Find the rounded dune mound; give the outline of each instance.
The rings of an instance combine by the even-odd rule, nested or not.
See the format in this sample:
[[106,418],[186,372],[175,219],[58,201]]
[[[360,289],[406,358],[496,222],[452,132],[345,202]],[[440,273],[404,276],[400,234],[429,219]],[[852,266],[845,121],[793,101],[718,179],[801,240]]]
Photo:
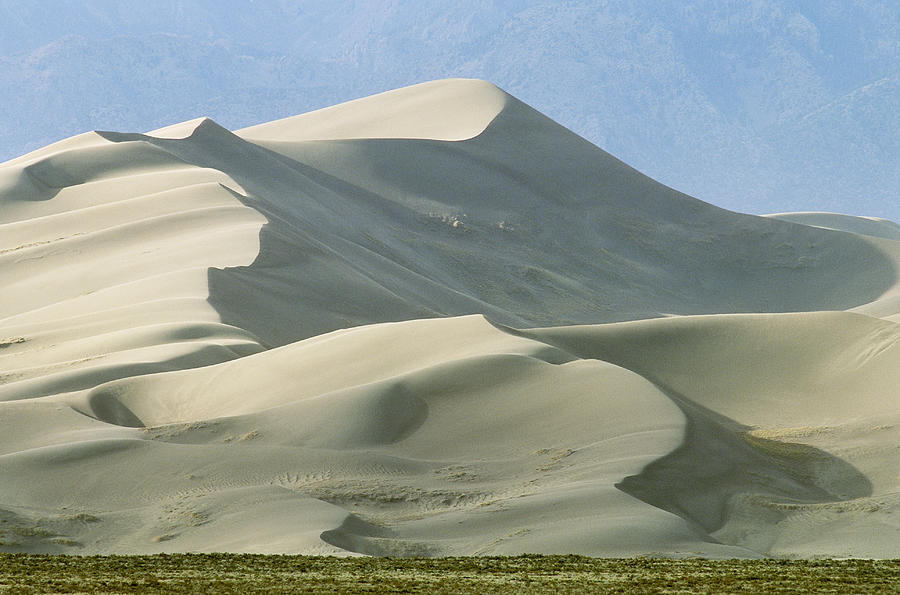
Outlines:
[[[650,379],[680,407],[690,421],[682,446],[621,484],[623,489],[649,502],[699,522],[715,539],[774,554],[813,555],[894,556],[897,548],[869,538],[897,531],[892,515],[900,503],[900,430],[900,407],[896,398],[900,379],[900,328],[896,323],[851,313],[819,313],[682,317],[604,325],[533,330],[520,333],[576,355],[610,361]],[[824,544],[819,532],[841,533],[843,541]]]

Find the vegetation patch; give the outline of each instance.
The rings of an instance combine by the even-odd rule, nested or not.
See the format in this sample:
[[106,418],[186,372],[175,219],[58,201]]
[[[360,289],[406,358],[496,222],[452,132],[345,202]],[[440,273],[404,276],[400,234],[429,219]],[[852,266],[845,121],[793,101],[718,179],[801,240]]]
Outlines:
[[0,338],[0,349],[6,348],[14,345],[23,343],[26,341],[25,337],[10,337],[6,338]]
[[0,593],[298,593],[363,593],[386,592],[421,593],[586,593],[607,592],[630,593],[871,593],[900,592],[900,560],[725,560],[636,558],[630,559],[601,559],[578,556],[546,556],[423,558],[315,557],[287,555],[218,554],[188,554],[136,556],[69,556],[0,554]]

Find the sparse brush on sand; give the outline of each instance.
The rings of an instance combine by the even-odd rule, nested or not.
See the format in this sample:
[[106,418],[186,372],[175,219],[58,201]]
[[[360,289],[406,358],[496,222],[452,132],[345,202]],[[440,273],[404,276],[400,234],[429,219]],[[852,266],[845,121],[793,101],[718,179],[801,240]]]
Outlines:
[[895,592],[900,586],[900,564],[894,560],[742,560],[600,559],[577,556],[545,556],[434,558],[351,558],[217,554],[90,557],[0,555],[0,592],[31,593],[107,592],[126,593],[361,593],[384,592],[421,593],[650,593],[812,593],[817,592],[870,593]]
[[758,217],[725,211],[658,184],[483,80],[430,82],[232,133],[206,118],[147,133],[89,132],[0,165],[0,551],[80,554],[231,552],[398,556],[477,556],[527,553],[725,558],[796,557],[897,558],[900,551],[900,230],[892,222],[818,213]]

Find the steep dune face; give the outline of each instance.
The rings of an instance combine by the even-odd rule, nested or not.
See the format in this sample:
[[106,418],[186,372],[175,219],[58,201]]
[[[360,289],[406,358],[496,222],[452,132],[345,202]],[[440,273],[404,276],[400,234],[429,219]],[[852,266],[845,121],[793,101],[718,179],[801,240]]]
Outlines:
[[82,135],[3,164],[0,175],[0,550],[84,553],[210,550],[408,555],[569,552],[597,555],[898,555],[900,376],[900,248],[889,223],[818,214],[754,217],[724,211],[659,185],[484,81],[449,80],[427,83],[233,133],[204,118],[143,134],[99,132]]
[[[899,527],[893,517],[900,502],[900,444],[898,392],[900,385],[900,329],[896,323],[851,313],[835,312],[767,315],[718,315],[527,331],[522,333],[580,357],[601,359],[623,366],[649,379],[678,404],[690,421],[682,446],[621,483],[622,489],[644,500],[698,522],[718,540],[776,554],[812,555],[825,550],[834,555],[879,556]],[[822,533],[859,536],[836,547],[823,545]]]
[[[770,312],[849,308],[874,300],[897,278],[894,261],[859,237],[726,212],[663,187],[507,95],[501,108],[477,137],[456,143],[426,139],[414,127],[426,107],[422,106],[403,132],[413,138],[346,139],[343,129],[336,140],[295,142],[251,129],[238,133],[286,158],[349,204],[346,211],[356,215],[352,225],[333,219],[337,200],[333,200],[325,219],[316,219],[317,239],[341,255],[353,253],[354,274],[364,274],[390,293],[378,301],[396,302],[391,294],[405,298],[422,277],[441,284],[417,296],[416,304],[441,315],[482,312],[501,322],[527,326],[624,320],[659,316],[663,313]],[[283,224],[313,217],[305,202],[272,204],[266,199],[260,208],[287,214],[272,217],[261,238],[260,267],[268,277],[258,283],[267,290],[280,284],[267,260],[311,251],[283,241],[293,231]],[[380,113],[381,97],[345,105],[343,109],[371,117]],[[213,296],[235,294],[227,275],[212,276]],[[351,293],[367,297],[346,309],[369,311],[375,289],[365,287]],[[454,81],[454,87],[468,88],[476,96],[486,93],[484,82]],[[241,290],[254,286],[254,268],[227,273],[241,276]],[[329,114],[318,112],[306,116],[313,129]],[[229,320],[241,317],[222,302],[216,306]],[[432,119],[441,120],[446,116],[440,103],[433,104]],[[275,196],[259,185],[258,196]],[[350,317],[344,324],[371,322]],[[279,343],[310,335],[280,338]],[[326,228],[336,237],[323,238]]]
[[221,171],[195,167],[145,142],[113,143],[93,132],[18,160],[0,170],[0,176],[7,184],[0,200],[0,278],[4,279],[0,300],[0,335],[6,342],[0,353],[4,383],[0,387],[4,400],[28,398],[94,386],[99,381],[157,371],[209,364],[261,349],[246,331],[225,325],[208,302],[208,268],[249,264],[256,257],[263,216],[236,200],[240,187]]

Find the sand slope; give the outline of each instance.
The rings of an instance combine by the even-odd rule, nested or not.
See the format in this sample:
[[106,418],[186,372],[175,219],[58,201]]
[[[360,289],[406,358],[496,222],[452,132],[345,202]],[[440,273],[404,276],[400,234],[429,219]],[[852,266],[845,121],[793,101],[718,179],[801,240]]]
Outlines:
[[764,218],[723,211],[659,185],[486,82],[451,79],[418,85],[233,133],[204,118],[144,134],[93,131],[0,165],[0,550],[68,552],[236,551],[395,555],[573,552],[596,555],[811,556],[900,556],[900,289],[900,243],[893,223],[826,214],[785,214]]

